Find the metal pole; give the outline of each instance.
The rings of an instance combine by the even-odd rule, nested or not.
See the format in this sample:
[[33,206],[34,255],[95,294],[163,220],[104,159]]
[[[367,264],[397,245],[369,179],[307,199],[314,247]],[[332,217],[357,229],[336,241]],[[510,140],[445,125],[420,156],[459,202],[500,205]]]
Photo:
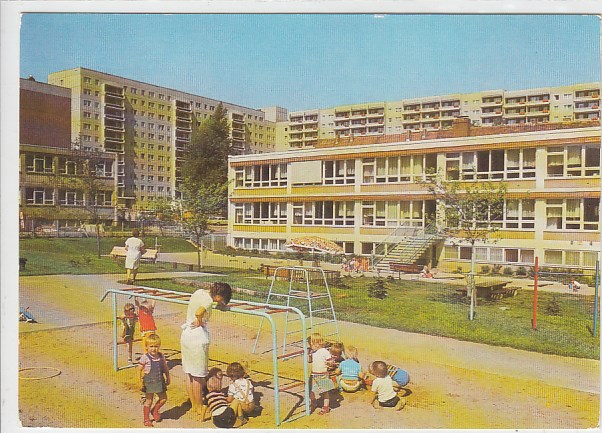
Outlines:
[[538,256],[535,257],[534,279],[534,283],[533,304],[533,308],[532,329],[537,331],[537,314],[538,292],[538,279],[539,275]]
[[599,274],[600,270],[599,265],[599,260],[596,261],[595,276],[595,286],[594,309],[594,313],[593,332],[593,336],[597,335],[598,316],[599,306],[599,300],[598,296],[599,290],[599,280],[600,282]]
[[272,318],[266,315],[270,323],[272,331],[272,349],[273,371],[274,380],[275,402],[275,418],[276,424],[278,427],[281,423],[280,417],[279,396],[278,364],[277,344],[277,340],[275,324]]
[[112,295],[113,317],[113,362],[114,370],[118,372],[118,362],[117,339],[117,310],[116,293],[113,292]]
[[475,251],[474,244],[472,244],[471,251],[471,265],[470,278],[471,282],[470,293],[470,307],[469,318],[471,321],[474,320],[474,306],[476,302],[475,285],[475,276],[474,272],[475,264]]

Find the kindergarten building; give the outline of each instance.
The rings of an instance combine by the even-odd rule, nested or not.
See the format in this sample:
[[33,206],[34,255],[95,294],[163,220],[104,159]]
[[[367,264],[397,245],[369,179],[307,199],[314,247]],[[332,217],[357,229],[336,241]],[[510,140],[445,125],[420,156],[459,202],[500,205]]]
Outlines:
[[537,256],[541,265],[590,269],[594,267],[600,250],[600,123],[596,120],[559,123],[507,125],[475,127],[469,118],[454,119],[452,128],[430,131],[420,130],[380,136],[344,137],[317,141],[314,148],[257,155],[232,156],[229,160],[229,245],[236,248],[276,251],[285,249],[286,241],[303,236],[314,236],[337,242],[347,253],[373,258],[382,255],[380,245],[387,244],[385,251],[393,251],[398,243],[414,244],[413,264],[429,263],[442,269],[470,268],[471,247],[453,244],[451,239],[420,236],[439,211],[434,198],[420,182],[432,171],[444,173],[445,179],[475,182],[484,180],[505,181],[508,190],[502,220],[492,222],[501,228],[495,235],[496,241],[476,245],[475,258],[477,265],[532,266]]

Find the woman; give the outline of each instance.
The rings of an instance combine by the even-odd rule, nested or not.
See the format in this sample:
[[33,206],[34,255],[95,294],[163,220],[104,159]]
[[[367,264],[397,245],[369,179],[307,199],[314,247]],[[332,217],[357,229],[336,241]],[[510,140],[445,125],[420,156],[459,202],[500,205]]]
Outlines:
[[134,284],[135,282],[138,269],[141,257],[146,251],[143,241],[139,237],[139,233],[138,229],[133,229],[132,236],[125,241],[126,259],[125,257],[126,279],[126,284]]
[[232,292],[231,288],[227,283],[215,282],[208,291],[201,289],[194,292],[191,296],[187,310],[186,323],[182,325],[181,344],[182,367],[187,376],[186,388],[194,411],[200,414],[202,413],[203,391],[208,371],[208,353],[210,341],[210,335],[207,325],[214,303],[218,306],[225,306],[230,301]]

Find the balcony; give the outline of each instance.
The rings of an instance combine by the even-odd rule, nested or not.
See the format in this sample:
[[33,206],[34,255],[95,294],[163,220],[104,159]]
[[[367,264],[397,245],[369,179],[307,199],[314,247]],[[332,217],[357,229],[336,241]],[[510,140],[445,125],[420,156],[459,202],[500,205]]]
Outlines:
[[192,112],[190,104],[182,101],[176,101],[176,111],[180,111],[179,110],[191,113]]
[[105,84],[105,94],[123,98],[124,94],[123,88],[121,87],[114,86],[107,84]]
[[301,116],[297,117],[291,117],[289,123],[302,123],[303,121],[303,117]]
[[575,95],[574,100],[576,101],[595,100],[599,100],[599,91],[596,89],[590,89],[592,90],[587,90],[579,91],[575,92]]
[[460,106],[460,101],[458,100],[454,100],[452,101],[442,101],[441,105],[441,109],[455,108],[459,108]]
[[501,106],[502,104],[502,99],[500,98],[493,98],[495,99],[489,98],[483,98],[482,101],[481,106],[484,107],[490,107]]
[[348,129],[349,127],[349,123],[347,122],[345,123],[337,124],[335,123],[334,129],[337,130],[344,129]]
[[421,110],[420,105],[408,105],[403,107],[403,111],[406,113],[414,112],[418,112]]
[[574,111],[577,112],[594,112],[599,111],[599,105],[597,104],[584,104],[586,105],[575,106]]
[[418,117],[414,117],[416,118],[407,118],[402,121],[403,124],[409,124],[416,123],[420,123],[420,118]]
[[358,123],[356,124],[351,124],[351,129],[364,128],[366,127],[366,124],[364,123]]
[[431,112],[434,111],[439,111],[440,109],[439,103],[435,105],[423,105],[422,107],[422,111],[427,111]]
[[108,118],[123,121],[125,120],[124,116],[124,112],[123,110],[119,110],[108,106],[105,106],[104,115]]
[[494,110],[496,111],[491,111],[485,112],[484,110],[481,114],[482,119],[483,118],[488,117],[501,117],[502,115],[502,111],[500,110]]
[[347,111],[345,112],[335,112],[335,118],[349,118],[349,112]]
[[527,114],[526,113],[525,111],[521,111],[517,112],[506,112],[504,116],[504,117],[511,118],[516,118],[523,117]]

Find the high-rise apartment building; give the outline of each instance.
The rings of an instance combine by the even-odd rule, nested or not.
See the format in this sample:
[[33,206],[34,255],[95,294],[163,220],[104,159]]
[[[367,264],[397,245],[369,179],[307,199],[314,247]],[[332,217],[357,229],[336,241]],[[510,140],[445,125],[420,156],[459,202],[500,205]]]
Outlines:
[[79,67],[49,74],[48,82],[53,85],[70,88],[72,98],[71,133],[73,142],[78,142],[83,151],[101,151],[112,152],[118,155],[118,187],[116,204],[118,208],[140,210],[148,208],[156,199],[178,197],[181,179],[181,168],[185,149],[190,142],[193,131],[205,119],[213,114],[220,102],[225,109],[230,123],[233,152],[237,154],[270,152],[274,150],[276,132],[274,123],[266,119],[263,111],[109,74]]
[[317,146],[317,140],[351,137],[373,136],[397,134],[407,130],[436,130],[450,128],[454,119],[461,116],[469,118],[474,126],[485,126],[556,123],[586,120],[596,120],[600,118],[600,83],[583,83],[570,86],[540,88],[514,91],[495,90],[407,99],[396,101],[356,104],[324,109],[320,109],[290,112],[287,129],[289,148],[294,149]]

